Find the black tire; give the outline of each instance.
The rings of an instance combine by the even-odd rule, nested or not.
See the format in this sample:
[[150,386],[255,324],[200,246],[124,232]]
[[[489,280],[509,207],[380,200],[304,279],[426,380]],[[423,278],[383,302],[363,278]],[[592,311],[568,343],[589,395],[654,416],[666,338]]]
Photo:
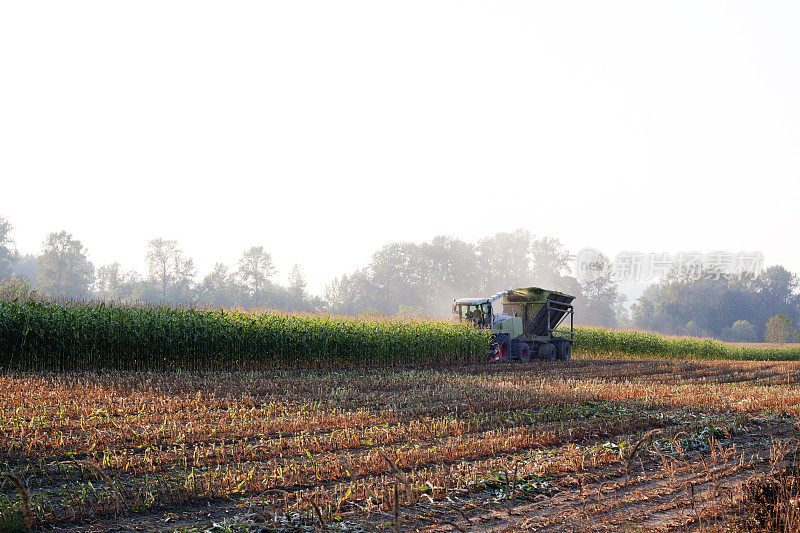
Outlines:
[[559,339],[554,339],[551,341],[556,347],[556,360],[563,360],[564,354],[565,344],[563,340]]
[[503,340],[499,342],[500,352],[500,362],[506,362],[510,361],[511,357],[511,349],[510,344],[507,340]]
[[557,359],[567,361],[571,359],[571,345],[572,343],[567,340],[560,339],[552,342],[557,346]]
[[555,348],[555,360],[569,360],[572,351],[568,348],[569,343],[566,339],[560,338],[553,338],[550,342]]
[[503,362],[508,362],[511,358],[511,344],[509,339],[507,335],[499,335],[493,340],[493,345],[497,347],[498,353],[496,361]]
[[524,363],[530,361],[531,357],[531,353],[529,345],[527,343],[521,342],[520,345],[520,361]]
[[555,360],[557,355],[557,350],[555,345],[551,343],[545,343],[540,346],[538,350],[538,358],[542,360],[551,361]]
[[523,362],[527,362],[530,358],[530,349],[527,343],[523,342],[518,339],[512,339],[511,342],[511,360],[519,360]]

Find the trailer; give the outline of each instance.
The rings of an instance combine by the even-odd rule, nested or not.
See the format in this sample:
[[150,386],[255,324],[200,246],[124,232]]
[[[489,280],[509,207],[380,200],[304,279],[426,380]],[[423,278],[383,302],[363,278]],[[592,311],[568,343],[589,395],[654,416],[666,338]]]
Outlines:
[[[514,360],[526,362],[533,357],[544,360],[570,360],[574,338],[574,310],[572,304],[574,297],[557,291],[543,289],[538,287],[528,287],[501,291],[487,298],[462,298],[454,300],[452,309],[458,320],[471,322],[475,327],[489,329],[492,333],[492,339],[489,360],[503,362]],[[502,311],[497,313],[496,304],[502,305]],[[565,327],[568,318],[570,328]]]

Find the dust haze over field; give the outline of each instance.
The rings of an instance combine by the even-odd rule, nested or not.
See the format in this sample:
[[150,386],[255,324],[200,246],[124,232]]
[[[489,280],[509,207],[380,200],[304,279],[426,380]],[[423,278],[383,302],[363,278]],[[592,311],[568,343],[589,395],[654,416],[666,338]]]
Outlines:
[[800,270],[800,252],[786,244],[786,229],[794,226],[800,139],[797,8],[793,2],[657,5],[630,2],[564,5],[514,2],[501,6],[490,2],[328,3],[315,1],[277,6],[246,1],[235,8],[213,4],[141,2],[134,8],[94,2],[4,5],[0,10],[0,66],[7,80],[0,86],[1,214],[13,222],[19,251],[38,255],[48,232],[66,230],[85,245],[95,266],[117,262],[144,275],[147,241],[157,237],[176,240],[203,276],[219,261],[232,268],[244,249],[262,244],[273,256],[282,284],[296,262],[304,267],[310,292],[321,296],[332,278],[365,267],[372,253],[388,242],[428,242],[438,234],[469,241],[518,228],[558,238],[572,254],[589,245],[605,252],[761,251],[769,263]]
[[[550,6],[542,3],[434,2],[390,4],[313,2],[278,6],[246,2],[234,8],[205,4],[140,2],[133,9],[90,2],[48,5],[43,13],[24,3],[0,7],[0,50],[0,66],[10,82],[0,84],[1,178],[0,223],[0,277],[27,278],[35,290],[47,296],[362,314],[446,315],[453,297],[490,294],[516,286],[545,285],[577,296],[578,320],[594,325],[621,326],[739,341],[763,341],[770,316],[799,317],[787,295],[797,290],[800,251],[786,244],[798,199],[800,90],[797,68],[800,39],[792,24],[800,14],[794,2],[654,6],[627,2]],[[614,259],[620,252],[763,254],[763,267],[782,266],[768,281],[691,289],[696,299],[746,309],[710,320],[711,309],[681,310],[673,304],[691,295],[646,291],[668,274],[593,289],[578,283],[573,257],[591,247]],[[59,249],[71,250],[68,269],[42,260]],[[173,266],[154,269],[153,250]],[[530,249],[553,238],[556,246]]]

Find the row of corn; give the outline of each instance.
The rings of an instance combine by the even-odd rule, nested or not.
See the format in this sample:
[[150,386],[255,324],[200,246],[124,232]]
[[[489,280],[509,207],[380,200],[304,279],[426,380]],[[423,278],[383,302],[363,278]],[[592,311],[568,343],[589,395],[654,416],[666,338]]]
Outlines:
[[[417,321],[398,319],[192,309],[165,307],[133,307],[100,303],[80,304],[45,301],[0,300],[0,368],[66,370],[113,368],[126,369],[213,369],[257,368],[269,365],[298,365],[302,366],[471,363],[485,361],[489,340],[488,333],[463,324],[435,321]],[[680,337],[671,338],[652,333],[577,327],[574,348],[575,354],[635,356],[695,359],[784,360],[800,359],[800,348],[767,348],[726,344],[714,340]]]
[[0,300],[0,368],[66,370],[113,368],[126,369],[214,369],[258,368],[270,365],[326,366],[331,365],[441,364],[485,361],[489,341],[487,333],[462,324],[432,321],[288,314],[272,312],[248,312],[157,307],[134,307],[105,304],[76,304],[41,301]]
[[685,337],[667,337],[654,333],[639,331],[616,330],[588,327],[576,327],[575,332],[575,342],[572,349],[577,354],[658,357],[684,359],[721,359],[744,360],[800,360],[800,348],[762,347],[727,344],[712,339]]

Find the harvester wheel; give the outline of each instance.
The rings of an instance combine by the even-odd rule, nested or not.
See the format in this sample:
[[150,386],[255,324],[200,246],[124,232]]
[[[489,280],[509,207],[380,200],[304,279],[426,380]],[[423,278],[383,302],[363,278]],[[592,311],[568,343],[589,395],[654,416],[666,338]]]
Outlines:
[[503,339],[498,341],[499,353],[499,360],[502,362],[508,362],[511,357],[511,353],[510,344],[507,340]]
[[559,351],[559,359],[567,361],[571,359],[571,352],[572,344],[573,343],[566,341],[561,344]]
[[530,349],[528,344],[523,342],[521,343],[520,344],[520,348],[519,357],[522,363],[523,362],[528,362],[530,359]]
[[510,343],[510,358],[513,360],[519,360],[524,362],[528,360],[530,356],[530,350],[527,344],[518,339],[513,339]]
[[551,343],[545,343],[539,347],[538,353],[539,359],[550,361],[556,360],[557,351],[555,345]]
[[571,342],[565,339],[557,339],[552,342],[556,347],[556,358],[559,360],[570,360],[571,356]]

